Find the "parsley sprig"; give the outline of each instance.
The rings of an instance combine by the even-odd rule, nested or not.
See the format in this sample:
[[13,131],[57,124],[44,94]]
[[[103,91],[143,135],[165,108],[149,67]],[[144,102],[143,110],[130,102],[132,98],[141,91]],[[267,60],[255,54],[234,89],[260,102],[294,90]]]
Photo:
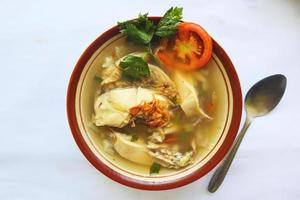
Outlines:
[[138,18],[136,19],[123,22],[118,22],[119,31],[128,35],[129,40],[137,44],[141,44],[147,47],[151,46],[149,44],[154,40],[154,36],[163,37],[167,37],[171,36],[175,34],[177,30],[177,26],[178,26],[182,18],[182,8],[176,7],[171,7],[164,15],[156,26],[152,21],[148,19],[148,13],[144,14],[139,14]]
[[175,34],[177,30],[177,26],[178,26],[182,18],[182,12],[183,8],[174,7],[176,8],[171,7],[165,14],[158,24],[156,29],[155,34],[156,35],[160,37],[166,37],[171,36]]
[[138,18],[136,19],[123,22],[118,22],[118,25],[120,32],[125,33],[128,35],[129,40],[130,40],[135,43],[144,45],[149,44],[153,37],[154,33],[155,27],[154,23],[150,20],[149,20],[147,16],[149,14],[145,13],[147,14],[139,14]]
[[[176,7],[171,7],[164,15],[156,26],[148,17],[148,13],[144,14],[139,14],[137,19],[125,21],[126,22],[118,22],[118,27],[121,32],[127,34],[129,40],[136,44],[144,46],[146,50],[155,63],[159,63],[158,59],[154,55],[151,48],[154,43],[159,39],[165,37],[169,37],[177,33],[177,28],[182,18],[182,8]],[[122,75],[123,79],[130,81],[135,81],[140,80],[141,77],[149,77],[150,73],[149,67],[146,61],[141,58],[136,56],[128,55],[121,61],[120,65],[123,70]]]
[[143,58],[136,56],[131,55],[127,55],[120,63],[120,66],[123,70],[122,75],[123,79],[130,81],[134,81],[138,80],[142,77],[148,77],[150,76],[150,72],[148,64]]
[[151,165],[150,170],[150,175],[151,175],[159,173],[160,169],[161,169],[161,165],[158,163],[155,162]]

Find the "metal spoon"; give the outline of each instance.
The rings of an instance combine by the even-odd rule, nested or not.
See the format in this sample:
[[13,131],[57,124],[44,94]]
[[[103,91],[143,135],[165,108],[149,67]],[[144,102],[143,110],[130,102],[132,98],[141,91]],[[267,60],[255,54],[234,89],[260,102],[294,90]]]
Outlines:
[[237,151],[248,128],[255,117],[263,116],[273,110],[280,101],[285,91],[286,87],[287,80],[285,76],[280,74],[276,74],[265,78],[255,84],[248,92],[245,98],[245,108],[247,115],[247,117],[242,129],[233,144],[231,148],[220,165],[217,169],[213,175],[211,179],[208,187],[208,191],[213,193],[217,190],[222,183],[236,154]]

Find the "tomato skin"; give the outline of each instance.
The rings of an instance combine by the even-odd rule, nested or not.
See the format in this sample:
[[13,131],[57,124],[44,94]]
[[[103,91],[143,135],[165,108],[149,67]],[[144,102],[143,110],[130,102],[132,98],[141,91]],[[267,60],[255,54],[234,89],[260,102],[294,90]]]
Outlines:
[[[176,68],[188,71],[191,70],[199,69],[205,66],[209,61],[211,57],[212,53],[212,40],[208,33],[200,26],[198,24],[186,22],[182,22],[178,27],[178,30],[175,41],[176,41],[173,50],[176,49],[177,52],[173,52],[166,50],[168,48],[163,48],[156,51],[156,55],[166,67],[171,68],[177,67]],[[201,39],[202,43],[198,43],[198,48],[202,50],[201,52],[195,51],[195,44],[191,42],[192,33]],[[188,62],[183,61],[177,58],[179,57],[182,58],[184,56],[188,58]],[[183,46],[187,46],[184,51],[180,49],[180,43]],[[189,46],[193,46],[192,47],[189,52]]]

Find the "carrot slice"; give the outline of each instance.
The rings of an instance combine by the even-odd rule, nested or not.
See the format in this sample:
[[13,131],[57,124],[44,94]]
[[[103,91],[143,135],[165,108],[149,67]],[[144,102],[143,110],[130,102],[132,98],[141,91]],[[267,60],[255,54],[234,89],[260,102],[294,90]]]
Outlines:
[[178,135],[172,134],[168,135],[167,135],[163,142],[164,143],[168,144],[176,142],[178,139]]

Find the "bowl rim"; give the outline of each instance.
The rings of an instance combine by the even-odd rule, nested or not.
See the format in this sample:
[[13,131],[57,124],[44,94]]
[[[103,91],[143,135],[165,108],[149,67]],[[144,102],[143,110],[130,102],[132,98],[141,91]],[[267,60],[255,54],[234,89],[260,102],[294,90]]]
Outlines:
[[[71,75],[67,91],[66,103],[67,115],[70,128],[77,145],[88,161],[98,170],[111,179],[126,186],[144,190],[164,190],[171,189],[183,186],[193,182],[204,176],[216,166],[224,157],[230,148],[237,134],[240,124],[242,112],[242,95],[240,83],[237,73],[229,57],[221,46],[212,38],[213,42],[213,48],[214,52],[222,63],[227,74],[231,74],[228,76],[232,91],[233,101],[233,106],[232,119],[226,136],[223,142],[217,151],[208,162],[195,171],[177,180],[170,182],[164,182],[152,183],[140,181],[126,176],[119,173],[110,168],[101,161],[92,151],[86,143],[82,135],[77,122],[75,107],[76,92],[78,83],[82,72],[86,64],[92,55],[108,40],[119,33],[117,26],[114,26],[103,33],[94,40],[86,49],[82,54],[76,64]],[[162,17],[152,16],[150,19],[156,22]]]

